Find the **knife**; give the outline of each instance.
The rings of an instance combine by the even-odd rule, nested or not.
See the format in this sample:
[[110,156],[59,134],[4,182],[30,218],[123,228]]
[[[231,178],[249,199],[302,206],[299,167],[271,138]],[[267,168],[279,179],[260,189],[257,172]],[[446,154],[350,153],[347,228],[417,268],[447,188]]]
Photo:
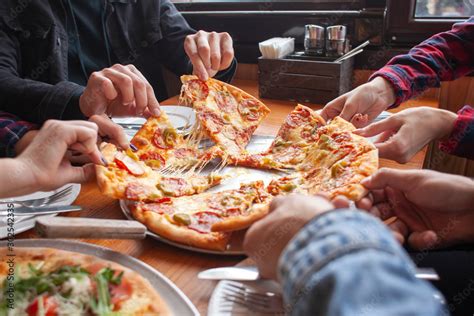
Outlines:
[[79,206],[71,205],[65,206],[55,206],[33,207],[14,207],[7,210],[0,210],[0,216],[4,216],[8,215],[12,213],[16,215],[22,215],[20,216],[30,215],[32,216],[37,215],[45,215],[65,212],[80,211],[83,209]]
[[[198,274],[198,279],[211,280],[221,280],[244,281],[254,281],[262,279],[259,274],[257,267],[253,266],[246,267],[230,267],[216,268],[203,271]],[[436,281],[440,279],[439,276],[435,270],[431,268],[417,268],[415,274],[417,278],[425,280]]]

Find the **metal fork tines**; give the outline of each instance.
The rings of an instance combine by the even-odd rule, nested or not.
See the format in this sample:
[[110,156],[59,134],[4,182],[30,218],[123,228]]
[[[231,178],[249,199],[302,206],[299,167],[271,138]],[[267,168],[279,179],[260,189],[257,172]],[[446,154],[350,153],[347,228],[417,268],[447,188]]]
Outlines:
[[261,314],[284,315],[283,302],[281,295],[273,293],[260,293],[252,290],[239,283],[231,282],[226,282],[225,286],[223,289],[223,296],[226,300],[242,306],[246,308],[250,311],[256,312]]
[[25,207],[40,207],[58,202],[63,200],[67,197],[72,193],[72,186],[69,186],[65,188],[49,196],[48,196],[41,198],[26,200],[20,201],[22,200],[6,200],[0,201],[0,204],[5,204],[10,203],[17,204],[21,205]]

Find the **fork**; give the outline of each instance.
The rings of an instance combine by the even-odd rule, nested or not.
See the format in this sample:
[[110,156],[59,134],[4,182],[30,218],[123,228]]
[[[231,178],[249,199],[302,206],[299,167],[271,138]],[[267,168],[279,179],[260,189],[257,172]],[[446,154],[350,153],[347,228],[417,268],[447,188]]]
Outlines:
[[70,195],[72,191],[72,186],[69,186],[49,196],[42,198],[26,200],[21,201],[15,200],[4,200],[0,201],[0,204],[5,204],[10,203],[17,204],[21,205],[25,207],[40,207],[60,201],[64,199]]
[[263,314],[284,315],[283,301],[281,295],[273,293],[262,293],[256,292],[248,288],[241,284],[227,281],[223,289],[223,297],[228,301],[235,303],[244,307],[251,311]]

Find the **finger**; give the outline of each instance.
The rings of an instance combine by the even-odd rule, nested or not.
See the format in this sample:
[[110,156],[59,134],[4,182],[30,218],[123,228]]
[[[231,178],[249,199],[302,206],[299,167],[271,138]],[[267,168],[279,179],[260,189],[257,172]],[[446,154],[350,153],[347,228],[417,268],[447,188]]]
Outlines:
[[134,66],[131,70],[136,74],[141,77],[144,82],[145,82],[146,86],[147,102],[148,100],[147,108],[145,108],[142,114],[143,116],[149,118],[147,117],[153,116],[158,117],[161,115],[161,111],[159,103],[154,92],[153,88],[149,83],[142,73],[137,69]]
[[378,135],[374,141],[374,144],[377,145],[378,145],[387,141],[394,135],[394,131],[392,130],[387,131],[383,132],[379,135]]
[[342,109],[343,108],[346,101],[347,95],[343,95],[339,97],[328,103],[323,109],[321,113],[321,115],[326,121],[333,118],[337,116],[341,113]]
[[428,231],[416,232],[411,233],[408,238],[408,243],[413,249],[422,251],[423,250],[431,249],[436,248],[439,243],[439,239],[438,235],[433,231],[429,230]]
[[220,38],[221,58],[221,64],[219,69],[217,70],[222,70],[226,69],[230,67],[233,61],[234,57],[234,53],[233,42],[232,38],[228,33],[224,32],[225,33],[222,33]]
[[336,209],[349,208],[350,206],[350,201],[347,197],[343,196],[336,196],[332,201],[333,204]]
[[84,183],[89,181],[95,177],[95,166],[92,164],[87,164],[87,165],[80,167],[73,167],[71,166],[67,168],[62,172],[62,176],[64,177],[64,183]]
[[197,48],[199,55],[206,69],[211,69],[211,63],[210,56],[211,50],[209,42],[209,35],[205,32],[199,31],[201,32],[198,32],[196,40]]
[[354,131],[355,134],[366,137],[371,137],[382,133],[386,131],[394,130],[398,130],[402,124],[402,122],[398,120],[393,117],[390,117],[375,123],[373,123],[364,128],[360,129]]
[[121,66],[120,70],[127,75],[132,79],[134,92],[135,110],[135,115],[141,116],[147,107],[148,103],[147,85],[149,85],[147,80],[141,74],[137,68],[131,64],[127,66]]
[[112,81],[115,87],[115,88],[119,90],[122,97],[123,104],[125,105],[129,104],[133,102],[135,97],[134,92],[133,81],[131,77],[115,69],[109,68],[105,68],[107,69],[102,70],[103,75]]
[[197,45],[194,39],[194,37],[190,36],[188,36],[185,41],[186,41],[185,50],[190,59],[193,66],[193,73],[198,76],[200,80],[206,81],[208,78],[208,74],[205,66],[202,61],[198,51]]
[[376,205],[375,205],[369,209],[369,213],[379,218],[384,221],[394,216],[395,214],[392,207],[389,203],[385,202],[384,203],[380,203]]
[[351,98],[348,98],[344,105],[340,114],[340,117],[344,119],[349,122],[352,120],[353,116],[357,114],[358,112],[358,108],[357,104],[351,102]]
[[216,32],[212,32],[209,36],[210,58],[211,65],[211,69],[215,71],[219,71],[221,64],[221,55],[220,36]]
[[360,201],[356,202],[356,205],[358,209],[364,210],[368,211],[373,205],[373,198],[372,200],[369,196],[361,199]]
[[407,237],[409,233],[409,231],[407,225],[402,221],[398,219],[388,225],[391,230],[405,237]]
[[272,212],[274,211],[282,205],[285,201],[285,197],[281,196],[276,196],[278,197],[273,198],[271,202],[269,207],[269,211]]
[[392,233],[394,237],[399,243],[401,245],[403,245],[405,242],[405,237],[399,233],[397,232],[392,232]]
[[415,131],[406,124],[399,129],[397,133],[384,143],[380,144],[376,144],[376,146],[379,150],[379,155],[383,158],[391,159],[396,161],[400,163],[406,163],[419,151],[430,142],[427,139],[425,142],[417,140],[418,139],[413,140]]
[[101,135],[108,136],[115,143],[120,147],[124,149],[128,149],[130,144],[122,127],[112,121],[111,119],[104,115],[94,115],[89,120],[97,124]]
[[413,170],[398,170],[386,168],[381,168],[376,174],[365,179],[361,182],[367,189],[371,190],[384,189],[389,186],[398,190],[406,191],[410,191],[416,183],[415,183],[414,179],[416,179],[418,173]]
[[356,128],[360,128],[366,126],[369,122],[369,116],[366,114],[359,114],[361,113],[357,114],[352,118],[351,122]]
[[[118,96],[118,92],[115,88],[113,83],[110,79],[106,77],[100,72],[95,72],[91,74],[88,82],[88,86],[92,87],[93,94],[88,96],[89,99],[94,98],[94,93],[99,93],[104,95],[106,99],[110,100],[114,100]],[[89,103],[94,100],[89,100]]]

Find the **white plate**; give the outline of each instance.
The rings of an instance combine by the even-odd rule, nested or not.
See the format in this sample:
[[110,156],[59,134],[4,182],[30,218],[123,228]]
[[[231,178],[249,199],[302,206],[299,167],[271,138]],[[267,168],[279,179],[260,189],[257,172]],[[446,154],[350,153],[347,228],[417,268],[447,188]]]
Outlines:
[[[64,205],[71,205],[75,201],[79,194],[81,189],[81,184],[68,184],[64,186],[53,191],[47,192],[37,192],[29,195],[7,199],[3,199],[3,201],[12,200],[26,200],[46,197],[51,195],[69,186],[73,186],[72,187],[71,193],[63,200],[58,201],[49,205],[49,206]],[[18,234],[30,229],[34,227],[37,218],[49,217],[53,217],[58,214],[52,214],[50,215],[28,216],[15,216],[14,234]],[[7,238],[8,234],[7,217],[3,215],[0,219],[0,239]],[[0,210],[7,210],[7,205],[2,203],[0,206]]]
[[281,288],[277,282],[268,280],[263,281],[247,282],[244,283],[224,280],[217,283],[217,284],[211,296],[208,307],[208,316],[221,316],[244,315],[263,316],[278,315],[280,316],[284,314],[260,313],[252,311],[241,305],[233,302],[226,299],[225,288],[230,284],[241,287],[245,287],[251,291],[254,291],[260,293],[272,293],[282,296]]
[[[170,121],[174,128],[178,130],[184,134],[188,133],[194,126],[196,122],[196,117],[195,113],[192,108],[184,106],[165,105],[167,106],[161,106],[161,108],[168,116]],[[137,124],[141,125],[145,123],[147,119],[140,117],[127,117],[125,118],[113,118],[113,121],[118,124]],[[139,128],[130,129],[125,129],[126,134],[131,138],[135,135]]]
[[[21,240],[15,240],[15,247],[44,247],[76,252],[97,257],[106,260],[112,261],[131,269],[138,273],[143,277],[150,282],[150,283],[170,308],[173,315],[180,316],[196,316],[200,314],[196,308],[180,289],[162,274],[150,266],[141,261],[130,256],[113,251],[107,248],[87,243],[67,240],[39,239],[23,239]],[[5,247],[7,242],[0,242],[0,247]]]

